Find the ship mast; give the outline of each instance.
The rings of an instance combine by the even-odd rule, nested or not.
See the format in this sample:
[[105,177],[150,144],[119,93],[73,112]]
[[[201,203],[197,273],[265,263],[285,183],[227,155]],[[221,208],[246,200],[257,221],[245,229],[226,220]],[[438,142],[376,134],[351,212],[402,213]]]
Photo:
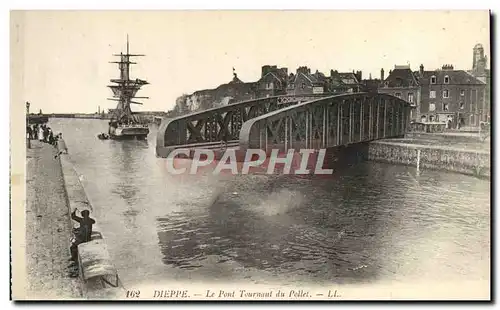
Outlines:
[[115,84],[107,86],[113,91],[113,98],[108,98],[108,100],[119,101],[112,118],[118,120],[118,121],[133,120],[132,112],[130,106],[132,104],[137,104],[142,105],[142,103],[131,99],[150,99],[147,97],[139,97],[135,96],[142,86],[149,84],[147,81],[139,79],[131,80],[130,77],[130,65],[137,63],[130,61],[131,57],[146,56],[139,54],[130,54],[129,49],[129,40],[127,35],[126,55],[122,53],[112,55],[120,57],[120,61],[115,61],[110,63],[116,63],[119,65],[120,75],[120,79],[111,79],[110,82]]

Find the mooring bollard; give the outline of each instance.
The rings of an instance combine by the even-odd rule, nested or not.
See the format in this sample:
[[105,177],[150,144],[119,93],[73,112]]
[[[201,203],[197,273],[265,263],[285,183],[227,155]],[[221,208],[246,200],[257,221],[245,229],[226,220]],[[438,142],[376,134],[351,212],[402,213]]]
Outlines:
[[421,173],[420,172],[420,158],[421,150],[419,149],[417,149],[417,174]]

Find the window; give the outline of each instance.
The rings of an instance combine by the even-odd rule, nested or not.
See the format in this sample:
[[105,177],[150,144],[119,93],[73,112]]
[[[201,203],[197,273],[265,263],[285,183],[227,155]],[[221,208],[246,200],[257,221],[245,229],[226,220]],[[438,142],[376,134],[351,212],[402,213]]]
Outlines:
[[449,110],[448,105],[448,103],[443,103],[443,111],[448,111]]
[[387,80],[386,82],[384,82],[385,87],[388,87],[389,83]]
[[432,98],[436,98],[436,91],[432,90],[433,91],[430,91],[429,97]]
[[449,77],[447,74],[444,78],[444,84],[449,84]]
[[399,98],[401,98],[402,94],[401,96],[401,93],[395,93],[395,96]]
[[293,89],[295,87],[293,83],[291,83],[290,82],[289,87]]
[[266,83],[266,89],[268,90],[273,89],[273,82],[269,82],[271,83]]
[[304,89],[305,89],[306,85],[305,83],[302,83],[301,88]]
[[447,90],[443,90],[443,98],[449,98],[449,91]]
[[430,103],[429,106],[429,110],[430,112],[435,111],[435,103]]
[[432,84],[436,84],[436,76],[432,76],[430,80],[431,85]]
[[412,93],[408,93],[408,102],[410,103],[414,103],[414,94]]
[[465,102],[461,102],[459,103],[459,107],[462,111],[463,110],[465,106],[464,103]]
[[461,89],[460,92],[460,96],[465,96],[465,90]]

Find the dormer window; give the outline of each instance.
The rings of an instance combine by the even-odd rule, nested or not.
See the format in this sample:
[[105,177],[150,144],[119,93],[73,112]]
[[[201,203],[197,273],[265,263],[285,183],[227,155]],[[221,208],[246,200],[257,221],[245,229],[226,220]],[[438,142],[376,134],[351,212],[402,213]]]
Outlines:
[[449,84],[449,77],[447,74],[444,78],[444,84]]
[[385,87],[388,87],[389,83],[387,80],[386,82],[384,82]]
[[430,83],[432,84],[436,84],[436,76],[431,76]]

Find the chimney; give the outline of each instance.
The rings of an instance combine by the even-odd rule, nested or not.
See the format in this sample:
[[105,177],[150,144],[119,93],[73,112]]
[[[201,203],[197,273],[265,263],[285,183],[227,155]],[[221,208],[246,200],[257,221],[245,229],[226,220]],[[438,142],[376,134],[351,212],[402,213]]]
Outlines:
[[267,65],[266,65],[262,66],[261,78],[262,77],[263,77],[268,73],[271,71],[271,66]]
[[424,71],[424,66],[422,63],[420,66],[420,75],[422,75],[423,77]]
[[356,71],[356,76],[359,82],[360,81],[361,83],[362,79],[362,71]]
[[385,79],[384,70],[382,67],[380,72],[381,72],[380,78],[381,76],[381,81],[384,81]]
[[332,68],[330,71],[330,75],[332,78],[334,74],[334,70]]

